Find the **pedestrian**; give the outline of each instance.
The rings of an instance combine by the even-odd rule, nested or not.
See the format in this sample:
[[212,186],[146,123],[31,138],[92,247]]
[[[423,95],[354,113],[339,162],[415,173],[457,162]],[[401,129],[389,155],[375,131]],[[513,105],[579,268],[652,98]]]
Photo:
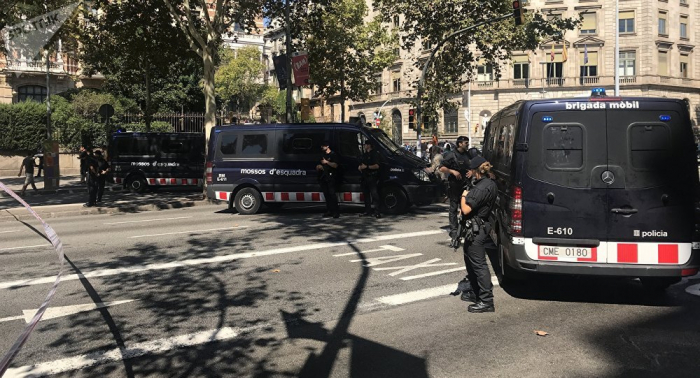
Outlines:
[[44,160],[43,149],[40,143],[39,146],[37,150],[37,152],[34,156],[36,159],[37,157],[39,161],[37,173],[36,177],[40,179],[42,172],[44,168]]
[[463,296],[474,303],[468,306],[468,311],[473,313],[494,312],[495,310],[493,295],[493,287],[486,256],[486,245],[490,244],[490,225],[488,221],[488,217],[496,202],[497,190],[497,185],[491,178],[491,164],[481,156],[475,156],[470,162],[469,167],[474,178],[474,187],[469,190],[464,190],[461,196],[461,211],[463,215],[478,225],[478,232],[474,232],[474,240],[465,240],[463,247],[464,258],[467,275],[472,291],[463,292]]
[[82,154],[85,164],[87,168],[86,179],[88,191],[88,202],[83,205],[85,207],[91,207],[96,205],[96,201],[98,186],[98,173],[99,166],[97,161],[90,150],[86,150],[84,155]]
[[323,215],[323,217],[328,217],[339,218],[339,207],[336,192],[338,161],[338,157],[336,153],[331,150],[329,141],[324,141],[321,146],[323,153],[320,163],[316,168],[320,174],[319,178],[321,189],[324,195],[326,203],[326,211]]
[[101,150],[96,150],[94,153],[95,157],[98,166],[97,171],[98,171],[97,182],[96,203],[101,203],[106,183],[107,176],[111,169],[110,165],[107,161],[103,156]]
[[80,182],[83,183],[86,181],[87,173],[87,159],[86,159],[88,154],[86,148],[82,145],[79,150],[79,155],[78,157],[80,161]]
[[460,196],[471,174],[469,170],[469,164],[470,160],[467,152],[468,148],[469,138],[464,136],[459,136],[456,141],[456,148],[454,151],[446,152],[443,156],[442,162],[439,171],[448,175],[448,186],[447,195],[449,199],[449,234],[451,240],[455,238],[458,226],[458,216],[460,200]]
[[380,167],[378,154],[370,140],[366,140],[364,144],[364,153],[362,157],[360,166],[358,168],[362,174],[361,183],[364,196],[365,210],[360,216],[374,216],[381,219],[380,206],[380,198],[378,189],[379,183],[379,171]]
[[25,176],[25,181],[20,193],[21,197],[25,195],[26,189],[30,184],[35,192],[39,191],[36,187],[34,177],[34,170],[35,164],[34,155],[30,152],[28,152],[26,157],[22,161],[18,175],[20,178],[24,170]]

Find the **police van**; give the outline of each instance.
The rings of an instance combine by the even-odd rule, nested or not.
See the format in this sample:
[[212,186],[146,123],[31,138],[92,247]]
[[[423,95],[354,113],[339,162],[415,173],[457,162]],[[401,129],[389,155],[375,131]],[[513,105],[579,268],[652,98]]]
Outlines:
[[372,141],[380,157],[380,194],[383,210],[388,213],[403,213],[411,204],[420,205],[435,202],[441,194],[439,181],[426,171],[428,164],[396,145],[382,130],[349,124],[278,124],[274,125],[217,126],[211,130],[206,167],[207,193],[209,198],[228,202],[230,208],[234,208],[241,214],[255,214],[263,204],[278,207],[286,203],[323,203],[325,199],[320,189],[316,167],[320,162],[323,153],[321,147],[324,141],[329,141],[331,150],[337,153],[339,160],[337,194],[339,203],[365,203],[361,188],[361,174],[358,169],[365,139]]
[[604,89],[595,89],[589,98],[552,99],[517,102],[495,114],[487,126],[483,154],[494,166],[499,193],[497,205],[491,216],[491,236],[499,247],[497,275],[502,279],[522,276],[521,272],[639,277],[643,285],[650,288],[663,289],[687,276],[696,274],[700,265],[700,239],[695,233],[694,212],[698,183],[694,141],[687,102],[663,98],[619,98],[606,96]]
[[131,191],[139,193],[163,187],[189,187],[193,188],[202,187],[204,182],[205,140],[203,133],[127,133],[113,133],[109,142],[108,153],[115,183],[122,184]]

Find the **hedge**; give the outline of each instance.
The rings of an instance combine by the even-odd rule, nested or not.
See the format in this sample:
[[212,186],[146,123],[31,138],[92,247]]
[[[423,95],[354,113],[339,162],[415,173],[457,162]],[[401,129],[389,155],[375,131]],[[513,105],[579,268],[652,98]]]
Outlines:
[[0,149],[12,151],[35,151],[46,138],[46,105],[41,103],[31,102],[24,102],[16,104],[0,104]]

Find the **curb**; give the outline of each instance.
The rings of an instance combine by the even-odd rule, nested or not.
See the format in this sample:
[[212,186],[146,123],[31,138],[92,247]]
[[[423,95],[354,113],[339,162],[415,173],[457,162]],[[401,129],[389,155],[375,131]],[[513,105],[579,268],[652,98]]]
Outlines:
[[[87,193],[87,188],[64,189],[48,190],[40,189],[36,192],[30,188],[26,191],[25,196],[29,195],[33,196],[40,195],[67,194]],[[105,191],[112,192],[120,192],[125,190],[120,186],[112,186],[110,187],[105,187]],[[0,198],[12,198],[11,196],[4,192],[0,192]],[[18,194],[19,190],[12,190]]]
[[[124,213],[132,213],[173,209],[193,207],[197,206],[212,205],[205,199],[197,200],[175,201],[171,202],[154,204],[134,205],[125,204],[114,207],[95,207],[87,208],[80,204],[76,204],[68,209],[65,206],[61,209],[48,209],[52,206],[41,206],[31,208],[44,219],[48,219],[75,216]],[[8,209],[0,213],[0,222],[11,220],[28,220],[35,219],[25,208],[16,208],[14,209]]]

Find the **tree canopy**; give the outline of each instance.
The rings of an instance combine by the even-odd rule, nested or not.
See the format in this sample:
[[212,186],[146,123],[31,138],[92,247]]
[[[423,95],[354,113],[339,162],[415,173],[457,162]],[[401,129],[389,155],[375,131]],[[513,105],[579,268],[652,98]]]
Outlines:
[[[511,18],[476,28],[446,42],[435,58],[427,74],[422,103],[427,114],[434,114],[440,108],[453,106],[450,102],[451,95],[462,91],[463,86],[474,78],[477,66],[484,64],[492,65],[495,77],[499,78],[501,74],[500,63],[509,59],[514,51],[534,50],[544,41],[548,39],[561,40],[565,31],[573,29],[580,23],[580,19],[568,18],[546,20],[541,13],[526,13],[527,21],[523,26],[516,26]],[[402,21],[399,26],[401,46],[408,51],[414,51],[415,47],[434,45],[453,32],[512,12],[512,2],[508,0],[437,0],[424,2],[412,0],[375,0],[375,6],[386,22],[392,21],[394,16],[400,16]],[[413,87],[415,89],[424,61],[422,52],[417,52],[414,74],[415,79]]]
[[262,82],[264,71],[267,67],[261,60],[261,53],[257,47],[249,46],[234,50],[224,48],[220,50],[220,64],[217,69],[215,77],[216,89],[217,96],[223,100],[234,105],[239,114],[241,110],[249,111],[256,102],[261,99],[265,86]]

